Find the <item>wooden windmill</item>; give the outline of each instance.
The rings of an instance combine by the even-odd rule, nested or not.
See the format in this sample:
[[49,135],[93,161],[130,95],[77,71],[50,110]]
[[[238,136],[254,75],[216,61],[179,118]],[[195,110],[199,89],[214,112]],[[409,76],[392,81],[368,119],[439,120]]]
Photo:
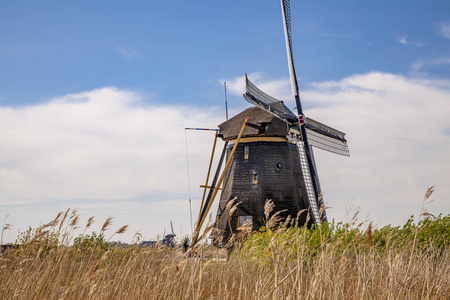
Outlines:
[[[326,212],[322,210],[323,200],[312,147],[321,149],[349,157],[348,148],[344,133],[304,116],[300,99],[292,52],[289,0],[281,0],[282,11],[292,92],[296,103],[297,115],[292,112],[283,102],[268,95],[259,89],[246,77],[246,92],[243,97],[255,106],[245,110],[219,126],[219,131],[215,138],[221,137],[225,143],[216,173],[210,187],[206,181],[204,196],[193,239],[193,244],[197,241],[199,232],[214,199],[223,183],[222,191],[212,236],[226,239],[244,225],[250,226],[254,231],[265,224],[264,207],[267,198],[273,201],[275,211],[281,211],[280,218],[296,218],[299,211],[305,210],[309,212],[310,223],[315,222],[327,221]],[[240,203],[230,215],[227,204],[234,199]],[[299,219],[300,225],[305,224],[307,214],[302,214]],[[227,162],[220,176],[220,168],[226,155]],[[206,190],[210,190],[205,200]]]

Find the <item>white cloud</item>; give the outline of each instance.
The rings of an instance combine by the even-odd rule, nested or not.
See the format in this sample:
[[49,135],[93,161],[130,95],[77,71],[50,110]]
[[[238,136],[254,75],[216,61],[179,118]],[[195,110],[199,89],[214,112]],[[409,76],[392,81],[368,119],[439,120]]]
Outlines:
[[[429,209],[434,213],[450,213],[450,206],[447,200],[450,196],[450,189],[448,185],[450,165],[450,137],[448,133],[450,128],[450,93],[448,80],[436,80],[414,79],[387,73],[375,72],[351,76],[338,81],[319,82],[310,85],[311,88],[301,91],[304,106],[313,108],[306,109],[306,115],[347,133],[351,154],[350,158],[337,156],[317,149],[315,153],[326,201],[334,208],[329,210],[329,217],[343,220],[346,215],[345,207],[347,202],[353,199],[354,204],[361,205],[363,214],[369,213],[373,220],[382,224],[392,223],[398,225],[402,224],[410,215],[419,213],[422,195],[429,186],[437,185],[435,206]],[[261,89],[271,95],[275,92],[279,95],[290,95],[289,81],[269,81],[257,76],[254,80]],[[271,92],[258,85],[258,81],[271,88]],[[243,78],[239,78],[240,88],[243,89]]]
[[407,35],[400,37],[398,40],[399,43],[403,44],[407,44],[406,38],[407,40]]
[[[178,108],[167,106],[146,106],[140,103],[139,95],[134,93],[113,88],[104,88],[87,92],[61,97],[40,105],[17,108],[7,107],[0,107],[0,120],[2,131],[0,163],[2,167],[0,174],[2,199],[95,198],[118,199],[136,197],[152,193],[169,192],[173,190],[173,182],[180,182],[186,177],[183,172],[159,172],[163,170],[174,170],[185,165],[184,127],[200,125],[215,126],[222,120],[212,117],[208,110],[201,111],[194,108]],[[191,146],[197,150],[205,145]]]
[[[117,226],[129,223],[130,231],[142,229],[145,238],[152,238],[167,226],[172,218],[176,231],[190,232],[184,127],[215,127],[224,120],[219,110],[144,104],[140,94],[114,88],[104,88],[57,98],[43,104],[20,107],[0,107],[0,183],[0,205],[2,212],[11,214],[8,220],[16,229],[50,220],[59,211],[71,207],[80,207],[85,218],[94,214],[99,221],[114,213]],[[332,208],[328,213],[331,218],[345,219],[345,204],[352,199],[355,205],[362,205],[362,214],[369,214],[375,222],[401,224],[412,214],[418,215],[423,194],[429,186],[436,185],[435,201],[429,208],[432,213],[450,213],[449,197],[450,143],[450,81],[413,79],[391,74],[374,72],[345,78],[341,80],[317,83],[301,92],[307,115],[347,133],[352,157],[340,157],[317,149],[315,154],[325,199]],[[198,188],[204,181],[213,139],[212,132],[187,132],[192,200],[194,219],[197,212],[202,190]],[[281,99],[290,98],[289,79],[265,80],[261,74],[250,74],[250,78],[264,91]],[[226,81],[230,92],[242,94],[242,78]]]
[[411,64],[411,68],[414,72],[418,72],[421,71],[421,70],[424,66],[425,65],[423,61],[417,61]]
[[[339,81],[316,84],[314,89],[304,92],[304,100],[315,103],[317,107],[308,111],[308,115],[346,132],[352,156],[348,159],[335,158],[326,153],[315,151],[324,189],[330,205],[342,215],[343,202],[351,197],[358,203],[363,204],[363,212],[369,212],[375,221],[385,223],[402,223],[409,215],[418,213],[422,193],[431,185],[437,185],[437,200],[445,209],[441,212],[450,213],[450,206],[447,201],[450,196],[450,190],[448,186],[450,163],[450,137],[446,131],[450,126],[450,93],[447,82],[411,79],[391,74],[381,73],[371,73],[363,75],[356,75]],[[400,222],[394,217],[398,214]]]
[[439,65],[450,64],[450,57],[443,57],[445,58],[440,58],[435,60],[435,63]]
[[414,62],[411,64],[411,68],[413,72],[423,72],[428,68],[433,67],[446,65],[450,64],[450,57],[440,57],[442,58],[437,58],[425,60],[421,60]]
[[118,46],[117,47],[118,50],[125,58],[130,59],[135,59],[139,60],[143,59],[143,55],[141,54],[136,50],[130,47]]
[[445,20],[447,21],[438,22],[434,23],[433,26],[438,32],[439,34],[445,38],[450,39],[450,20]]
[[401,44],[406,45],[410,45],[418,47],[420,47],[424,46],[424,44],[419,42],[413,42],[408,40],[408,36],[406,35],[403,36],[399,37],[398,36],[397,41]]
[[[25,207],[51,204],[57,211],[69,207],[88,207],[86,202],[108,201],[107,206],[137,200],[147,202],[179,199],[187,196],[186,161],[184,127],[214,127],[223,121],[213,109],[201,109],[144,104],[139,94],[113,88],[103,88],[96,90],[60,97],[43,104],[21,107],[0,107],[0,126],[1,130],[0,149],[0,199],[1,212],[19,205]],[[190,163],[199,167],[191,172],[192,185],[198,186],[203,182],[211,145],[214,137],[212,132],[188,133]],[[37,217],[39,221],[47,221],[48,216],[43,219],[42,212]],[[58,212],[52,211],[50,218]],[[29,224],[22,224],[22,229]],[[172,216],[166,215],[168,221]],[[150,216],[152,212],[144,212]]]

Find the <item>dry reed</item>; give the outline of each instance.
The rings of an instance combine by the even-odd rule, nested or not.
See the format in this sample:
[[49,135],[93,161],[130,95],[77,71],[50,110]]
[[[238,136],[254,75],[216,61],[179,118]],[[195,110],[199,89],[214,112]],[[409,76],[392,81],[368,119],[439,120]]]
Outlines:
[[[237,245],[228,260],[224,261],[213,258],[220,252],[201,245],[196,250],[197,256],[182,256],[179,249],[130,247],[101,249],[94,247],[82,250],[74,246],[48,247],[47,239],[52,238],[52,231],[41,228],[26,240],[27,252],[21,247],[3,252],[0,256],[0,299],[308,299],[450,299],[450,246],[439,247],[432,243],[422,248],[415,248],[419,236],[415,231],[413,243],[399,244],[393,243],[391,232],[385,236],[386,244],[381,248],[375,241],[375,233],[370,222],[366,230],[352,229],[335,239],[322,238],[325,228],[320,233],[319,246],[313,251],[309,248],[305,228],[282,228],[270,233],[268,246],[260,249],[258,243],[247,242],[242,245]],[[56,232],[64,233],[64,241],[76,225],[74,220],[78,220],[76,213],[69,216],[69,210],[57,216],[46,229],[59,227]],[[111,226],[111,216],[101,227],[101,233]],[[268,202],[266,219],[269,224],[271,208]],[[127,229],[126,224],[114,233],[121,234]],[[134,238],[137,242],[142,237],[138,231]],[[89,218],[87,228],[92,225],[93,218]],[[62,223],[66,224],[68,231],[64,231]],[[358,223],[354,219],[348,227]],[[202,255],[210,251],[208,259]]]
[[[296,260],[292,260],[281,252],[274,253],[273,260],[267,264],[250,261],[238,248],[229,261],[221,262],[210,259],[206,261],[200,258],[181,259],[176,250],[160,249],[110,249],[102,255],[83,255],[70,248],[61,248],[53,250],[45,256],[18,254],[13,251],[4,252],[0,259],[0,298],[5,299],[201,299],[366,299],[371,298],[386,299],[390,298],[405,299],[447,299],[450,294],[450,254],[448,248],[437,260],[432,248],[425,252],[416,252],[408,265],[409,251],[388,250],[384,256],[371,250],[356,255],[350,251],[345,252],[338,258],[331,245],[315,257],[299,254]],[[303,243],[300,239],[291,243]]]

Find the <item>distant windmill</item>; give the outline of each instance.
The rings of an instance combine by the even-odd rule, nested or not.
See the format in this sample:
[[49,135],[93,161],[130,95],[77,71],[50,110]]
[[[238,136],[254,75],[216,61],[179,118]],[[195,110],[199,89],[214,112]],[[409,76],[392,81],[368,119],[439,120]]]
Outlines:
[[161,244],[166,246],[169,247],[174,247],[175,245],[175,240],[176,234],[174,233],[172,221],[170,221],[171,228],[171,232],[173,233],[165,235],[165,229],[164,232],[164,237],[162,241],[161,240]]
[[[243,96],[246,100],[254,105],[221,124],[217,135],[225,141],[223,152],[213,182],[208,187],[208,179],[204,187],[210,190],[206,200],[202,200],[202,205],[193,239],[193,244],[197,243],[198,235],[214,199],[223,182],[223,187],[212,237],[216,238],[220,236],[226,239],[245,224],[256,230],[265,224],[264,206],[267,199],[272,199],[275,211],[283,211],[279,216],[283,218],[296,218],[298,213],[303,210],[309,211],[310,223],[328,221],[323,205],[323,199],[312,148],[314,147],[349,157],[349,152],[344,133],[304,116],[300,99],[292,52],[292,44],[289,0],[281,0],[282,12],[292,93],[296,101],[297,116],[282,102],[259,90],[246,76],[246,92]],[[235,198],[240,203],[231,216],[227,208],[227,204]],[[221,176],[219,178],[220,168],[226,154],[227,162]],[[299,219],[300,225],[306,224],[306,214],[302,214]]]

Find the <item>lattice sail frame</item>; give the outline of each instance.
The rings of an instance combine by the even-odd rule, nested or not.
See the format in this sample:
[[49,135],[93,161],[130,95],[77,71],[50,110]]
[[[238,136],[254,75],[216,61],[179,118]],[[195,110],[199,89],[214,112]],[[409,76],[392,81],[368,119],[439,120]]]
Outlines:
[[[312,173],[309,166],[307,162],[307,154],[304,142],[300,140],[297,143],[297,147],[300,159],[300,163],[307,194],[309,200],[313,199],[315,201],[309,201],[311,213],[312,213],[314,220],[320,220],[319,207],[320,205],[314,189],[313,179],[311,175]],[[324,219],[326,220],[326,215]]]

